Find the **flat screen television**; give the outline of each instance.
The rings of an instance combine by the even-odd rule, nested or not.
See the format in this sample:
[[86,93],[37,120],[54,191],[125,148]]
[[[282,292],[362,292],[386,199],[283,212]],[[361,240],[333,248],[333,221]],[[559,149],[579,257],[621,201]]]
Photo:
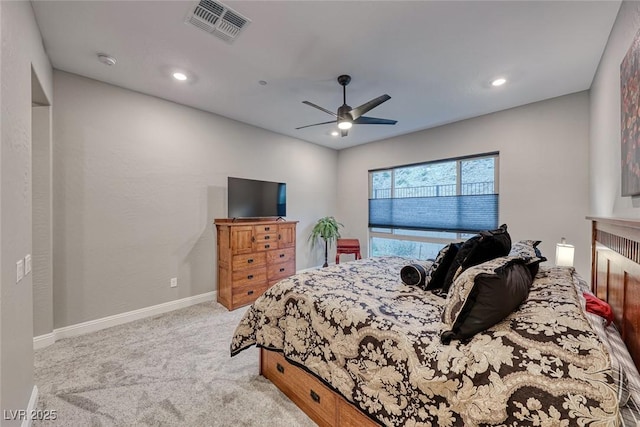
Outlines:
[[286,217],[286,183],[282,183],[247,179],[232,177],[228,177],[228,218]]

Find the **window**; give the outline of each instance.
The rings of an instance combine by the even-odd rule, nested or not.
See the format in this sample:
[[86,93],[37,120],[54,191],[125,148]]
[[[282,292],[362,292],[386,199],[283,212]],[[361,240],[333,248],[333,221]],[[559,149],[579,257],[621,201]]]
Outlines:
[[498,227],[498,153],[404,166],[380,170],[370,171],[369,220],[371,254],[375,256],[384,255],[398,255],[422,259],[434,258],[443,246],[452,241],[464,240],[480,230]]

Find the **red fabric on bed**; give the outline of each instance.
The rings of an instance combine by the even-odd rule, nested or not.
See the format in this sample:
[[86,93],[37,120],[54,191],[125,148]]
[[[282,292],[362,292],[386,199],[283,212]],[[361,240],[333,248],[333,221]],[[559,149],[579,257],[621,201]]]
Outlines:
[[610,305],[606,302],[599,299],[593,295],[588,293],[583,293],[586,300],[586,310],[591,313],[595,314],[607,320],[607,327],[614,319],[613,313]]

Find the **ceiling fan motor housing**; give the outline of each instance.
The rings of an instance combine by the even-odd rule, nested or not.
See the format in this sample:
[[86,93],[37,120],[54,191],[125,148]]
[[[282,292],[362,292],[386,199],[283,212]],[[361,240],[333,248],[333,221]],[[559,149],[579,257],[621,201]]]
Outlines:
[[345,120],[353,121],[353,117],[351,116],[350,112],[352,108],[348,105],[347,104],[343,104],[338,110],[337,114],[338,118],[338,121]]

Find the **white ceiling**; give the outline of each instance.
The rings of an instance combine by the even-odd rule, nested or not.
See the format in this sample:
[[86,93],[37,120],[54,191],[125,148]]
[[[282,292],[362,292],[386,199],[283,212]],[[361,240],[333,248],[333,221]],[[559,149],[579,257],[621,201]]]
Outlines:
[[[222,2],[253,21],[231,45],[183,22],[197,1],[32,1],[47,52],[55,68],[74,73],[211,112],[286,135],[338,149],[396,136],[589,88],[621,2],[617,1],[284,1],[226,1]],[[332,120],[331,116],[301,103],[305,99],[335,112],[342,103],[342,93],[336,79],[339,74],[350,74],[353,80],[347,88],[347,103],[354,107],[387,92],[392,98],[365,115],[399,120],[396,126],[355,125],[346,138],[329,136],[335,125],[318,126],[295,131],[295,127]],[[117,58],[117,64],[110,67],[98,62],[96,55],[101,51]],[[171,77],[172,70],[184,70],[192,79],[181,84]],[[498,89],[488,84],[496,76],[505,76],[509,82]]]

